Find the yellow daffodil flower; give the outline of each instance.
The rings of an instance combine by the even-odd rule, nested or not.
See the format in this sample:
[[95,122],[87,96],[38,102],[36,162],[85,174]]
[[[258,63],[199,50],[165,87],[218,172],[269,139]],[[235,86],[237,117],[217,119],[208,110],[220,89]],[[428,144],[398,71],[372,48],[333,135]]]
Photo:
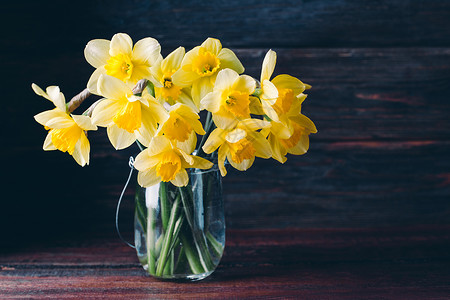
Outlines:
[[156,135],[163,135],[170,139],[177,147],[190,154],[194,151],[197,141],[197,134],[204,135],[205,132],[199,119],[199,115],[190,107],[184,104],[178,103],[171,107],[168,114],[168,118],[163,122],[161,124]]
[[209,169],[214,165],[207,160],[197,156],[189,155],[181,149],[175,147],[166,136],[155,136],[152,140],[147,148],[137,155],[133,166],[139,171],[138,176],[138,182],[141,186],[146,187],[152,186],[162,181],[165,182],[169,182],[179,187],[188,185],[189,178],[186,169],[188,168]]
[[223,129],[229,129],[234,127],[239,120],[247,119],[250,118],[250,95],[254,92],[256,83],[252,77],[245,75],[240,75],[232,69],[224,69],[219,72],[216,79],[213,91],[209,93],[201,100],[200,109],[205,109],[211,112],[216,126]]
[[257,119],[247,119],[241,121],[232,129],[225,129],[217,128],[213,130],[202,148],[205,153],[213,153],[218,147],[218,165],[222,176],[226,176],[227,172],[224,164],[225,162],[225,157],[233,167],[241,171],[244,171],[251,167],[256,157],[266,158],[270,158],[272,154],[270,144],[261,133],[256,130],[263,128],[271,127],[269,122]]
[[106,98],[96,105],[92,113],[92,117],[93,123],[99,126],[106,127],[108,136],[112,144],[117,150],[126,148],[138,139],[144,145],[148,145],[155,133],[159,122],[166,117],[166,113],[161,104],[148,93],[143,93],[142,97],[133,95],[131,88],[122,81],[114,77],[106,75],[100,75],[97,88],[100,94]]
[[220,41],[212,38],[208,38],[200,45],[187,52],[181,63],[181,68],[175,72],[172,76],[174,84],[181,87],[187,87],[192,85],[192,89],[191,93],[194,103],[199,107],[200,101],[206,94],[212,91],[217,74],[220,70],[228,68],[232,69],[240,74],[244,72],[244,67],[233,52],[229,49],[223,48]]
[[[271,122],[272,127],[263,129],[261,132],[264,136],[268,136],[268,140],[270,144],[272,152],[272,157],[283,164],[287,160],[286,155],[288,153],[296,155],[301,155],[306,153],[309,147],[309,134],[318,132],[313,122],[309,118],[299,113],[297,116],[291,117],[286,123]],[[287,126],[292,133],[286,138],[284,138]]]
[[152,68],[153,73],[155,78],[160,85],[161,86],[155,86],[155,98],[163,104],[166,102],[172,105],[178,103],[182,103],[191,107],[197,112],[199,112],[198,107],[194,103],[190,95],[190,89],[178,86],[173,83],[172,76],[180,67],[186,50],[182,47],[179,47],[171,53],[165,58]]
[[57,150],[69,153],[79,165],[83,166],[89,163],[89,159],[90,145],[85,132],[89,130],[97,130],[96,126],[92,124],[91,120],[88,116],[78,115],[69,115],[67,112],[65,98],[63,94],[57,86],[48,86],[45,93],[40,87],[33,83],[32,88],[35,93],[51,101],[56,107],[55,109],[42,112],[34,116],[35,120],[42,125],[49,131],[43,145],[44,151]]
[[272,120],[276,122],[280,122],[280,119],[285,115],[291,115],[296,113],[293,111],[299,111],[302,102],[306,96],[302,94],[304,90],[311,87],[298,79],[289,75],[284,74],[276,76],[271,82],[270,79],[274,70],[276,62],[276,53],[270,49],[264,58],[262,68],[260,81],[262,93],[260,97],[264,113]]
[[89,79],[87,86],[90,92],[94,94],[100,94],[97,83],[100,75],[105,74],[115,77],[128,84],[131,88],[141,79],[153,79],[151,75],[151,67],[157,64],[162,58],[160,53],[161,49],[160,44],[153,38],[145,38],[139,41],[133,46],[133,42],[129,35],[122,33],[118,33],[113,36],[111,41],[103,39],[96,39],[89,42],[86,46],[84,52],[86,60],[96,69]]

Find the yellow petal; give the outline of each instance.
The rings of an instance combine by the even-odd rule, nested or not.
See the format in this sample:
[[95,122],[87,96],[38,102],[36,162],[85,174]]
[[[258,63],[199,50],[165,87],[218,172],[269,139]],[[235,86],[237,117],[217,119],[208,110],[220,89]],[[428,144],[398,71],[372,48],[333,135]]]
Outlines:
[[90,77],[88,82],[87,84],[87,88],[91,94],[100,95],[100,93],[97,88],[98,84],[98,80],[101,74],[106,74],[106,70],[103,65],[94,71]]
[[177,70],[172,76],[172,81],[176,86],[185,87],[190,86],[193,82],[199,78],[200,78],[200,75],[195,72],[187,65],[186,67],[183,67]]
[[137,170],[141,171],[145,171],[156,166],[159,162],[159,159],[155,156],[151,156],[147,150],[142,150],[136,157],[133,165]]
[[253,142],[254,148],[255,146],[256,151],[255,155],[262,158],[269,158],[272,156],[272,152],[270,144],[264,137],[261,133],[257,132],[252,134]]
[[120,128],[116,125],[114,123],[114,125],[107,127],[107,134],[110,141],[116,150],[120,150],[129,147],[136,139],[134,133],[131,133],[125,130]]
[[239,128],[236,128],[228,133],[225,138],[229,143],[235,143],[244,138],[247,136],[247,131],[243,129]]
[[124,33],[118,33],[113,36],[111,40],[110,48],[109,52],[110,56],[115,56],[121,54],[125,54],[131,56],[132,52],[132,40],[130,36]]
[[45,140],[44,139],[43,150],[46,151],[50,151],[58,149],[53,145],[52,140],[52,136],[50,132],[48,132],[48,133]]
[[234,117],[231,113],[227,113],[229,114],[213,114],[213,120],[215,125],[220,128],[228,130],[232,130],[238,124],[239,120]]
[[76,122],[78,126],[84,130],[97,130],[97,126],[92,124],[92,121],[90,117],[82,115],[72,115],[73,120]]
[[249,131],[255,131],[259,129],[271,127],[271,123],[263,120],[257,119],[246,119],[241,121],[240,122],[238,126],[240,128],[244,128]]
[[208,51],[217,56],[222,48],[221,42],[217,39],[213,38],[207,38],[201,45],[201,47],[205,48]]
[[195,81],[192,86],[191,95],[194,103],[198,106],[200,106],[200,102],[203,97],[208,94],[208,93],[213,91],[213,86],[210,82],[209,78],[208,77],[204,77]]
[[180,68],[181,64],[182,61],[185,54],[185,50],[184,47],[178,47],[177,49],[172,52],[163,60],[161,64],[161,68],[163,73],[171,73]]
[[187,139],[183,142],[181,142],[177,141],[176,143],[177,147],[187,153],[192,153],[195,149],[197,141],[197,136],[195,132],[193,131],[192,130],[190,134],[189,134]]
[[187,173],[185,169],[182,169],[176,174],[174,179],[172,180],[171,181],[172,184],[178,187],[182,187],[187,185],[189,181],[189,178]]
[[266,54],[262,64],[261,79],[260,81],[261,83],[266,80],[270,80],[270,78],[272,75],[275,67],[276,61],[276,52],[269,50]]
[[186,105],[193,109],[196,113],[199,113],[200,109],[195,104],[190,96],[191,95],[188,95],[186,91],[183,89],[180,94],[178,98],[178,102]]
[[278,122],[279,120],[279,118],[276,112],[273,108],[268,101],[262,100],[261,102],[264,113],[273,121]]
[[156,170],[154,168],[147,171],[141,172],[138,173],[138,183],[143,187],[149,187],[158,184],[160,181],[161,183],[161,177],[156,174]]
[[107,99],[104,99],[96,105],[92,113],[92,123],[98,126],[101,126],[106,127],[113,123],[113,119],[117,112],[121,109],[121,105],[116,101]]
[[293,121],[305,128],[308,132],[313,133],[317,133],[317,130],[315,124],[309,118],[304,115],[300,114],[300,115],[290,118]]
[[234,52],[227,48],[223,48],[220,52],[218,56],[219,59],[221,64],[221,68],[224,69],[228,68],[233,70],[237,72],[238,74],[242,74],[245,70],[244,67],[237,57]]
[[52,101],[48,95],[37,85],[33,83],[32,84],[32,88],[34,92],[38,95],[43,97],[51,101]]
[[227,172],[224,163],[225,165],[225,161],[229,147],[226,145],[228,144],[224,144],[219,148],[218,153],[218,166],[222,177],[226,176]]
[[211,153],[217,149],[218,147],[224,143],[227,132],[222,129],[219,128],[215,128],[210,134],[207,140],[202,148],[204,152],[208,154]]
[[231,69],[224,69],[220,71],[219,72],[216,78],[216,80],[214,86],[214,91],[222,91],[231,88],[234,84],[239,78],[239,76],[237,72]]
[[117,78],[107,75],[100,75],[97,88],[101,95],[102,95],[106,98],[113,100],[118,100],[127,99],[125,96],[132,95],[132,91],[124,82]]
[[92,65],[93,67],[98,68],[106,64],[109,57],[110,41],[103,39],[96,39],[88,42],[84,50],[85,59],[86,59],[88,63]]
[[151,66],[155,65],[160,57],[161,47],[159,43],[155,38],[148,37],[138,41],[135,45],[132,54],[132,60],[137,62]]
[[249,95],[253,93],[255,89],[256,85],[256,84],[255,80],[251,77],[247,75],[242,75],[238,77],[233,84],[232,89],[236,90]]
[[147,148],[150,156],[156,155],[162,152],[170,150],[172,148],[169,139],[164,136],[155,136],[151,141],[148,148]]
[[200,47],[201,46],[196,46],[185,54],[181,63],[182,66],[191,65],[194,59],[199,55]]
[[249,158],[251,159],[246,159],[239,163],[234,162],[231,158],[231,154],[228,154],[227,156],[228,160],[232,166],[236,169],[241,171],[245,171],[251,167],[255,159],[255,157]]
[[308,151],[309,147],[309,136],[306,134],[302,134],[299,140],[299,141],[294,147],[287,149],[287,152],[296,155],[300,155],[304,154]]
[[296,96],[303,92],[305,89],[305,85],[298,79],[292,76],[286,74],[282,74],[277,76],[271,81],[278,89],[291,89],[294,91],[294,95]]
[[287,152],[284,148],[285,147],[282,148],[278,140],[274,135],[270,135],[269,138],[269,142],[271,146],[272,154],[272,156],[273,158],[281,163],[284,163],[287,159],[285,156]]
[[194,162],[192,166],[193,168],[202,169],[207,169],[211,168],[214,164],[211,162],[203,158],[196,156],[192,156],[194,161]]
[[62,111],[58,108],[55,108],[55,109],[42,112],[34,116],[35,120],[40,124],[46,126],[47,122],[54,118],[64,118],[68,115],[66,113]]

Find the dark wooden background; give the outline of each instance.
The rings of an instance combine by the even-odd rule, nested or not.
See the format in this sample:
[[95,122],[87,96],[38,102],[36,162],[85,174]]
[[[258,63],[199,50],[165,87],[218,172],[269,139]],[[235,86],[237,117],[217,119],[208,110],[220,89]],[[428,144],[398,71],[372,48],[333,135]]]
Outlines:
[[[128,173],[127,157],[137,153],[135,148],[115,152],[102,130],[91,134],[91,166],[80,168],[67,154],[41,151],[41,147],[46,133],[32,116],[51,107],[51,103],[33,94],[30,86],[33,81],[41,86],[59,85],[68,99],[83,89],[93,69],[84,59],[83,48],[89,40],[97,38],[110,39],[115,32],[127,32],[135,41],[148,36],[159,39],[165,56],[180,45],[189,50],[209,36],[219,38],[224,46],[233,49],[246,67],[246,74],[259,77],[262,60],[268,48],[278,52],[278,60],[275,74],[288,73],[313,86],[303,107],[303,113],[314,121],[319,132],[311,137],[310,151],[305,156],[289,156],[284,166],[273,160],[258,160],[248,172],[231,171],[223,180],[227,227],[231,230],[263,229],[316,230],[320,236],[331,230],[380,230],[384,232],[426,232],[419,234],[425,240],[435,232],[439,232],[440,249],[437,255],[448,263],[450,208],[450,2],[409,0],[371,1],[320,0],[312,1],[143,1],[94,0],[90,1],[47,1],[2,3],[0,11],[2,34],[0,41],[1,60],[1,111],[2,145],[0,152],[2,171],[2,193],[0,227],[2,248],[11,253],[19,249],[32,249],[37,245],[57,243],[62,240],[82,240],[92,235],[114,236],[114,207]],[[133,188],[127,191],[121,217],[123,229],[131,239],[133,211]]]

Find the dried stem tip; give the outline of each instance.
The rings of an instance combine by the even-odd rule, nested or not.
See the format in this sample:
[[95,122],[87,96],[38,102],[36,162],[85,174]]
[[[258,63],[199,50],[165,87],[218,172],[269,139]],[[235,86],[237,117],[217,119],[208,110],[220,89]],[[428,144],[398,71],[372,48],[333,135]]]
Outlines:
[[72,98],[68,104],[68,109],[69,113],[73,112],[74,110],[80,106],[83,101],[91,95],[87,88]]

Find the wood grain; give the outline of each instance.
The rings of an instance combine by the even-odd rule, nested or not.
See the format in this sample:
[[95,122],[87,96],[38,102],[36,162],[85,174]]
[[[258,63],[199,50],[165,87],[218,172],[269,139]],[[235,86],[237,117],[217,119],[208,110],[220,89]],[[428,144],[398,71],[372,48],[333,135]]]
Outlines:
[[188,298],[305,297],[317,299],[330,298],[336,299],[363,298],[371,299],[405,297],[409,299],[434,298],[445,297],[449,292],[449,254],[446,250],[450,242],[450,227],[423,227],[347,230],[305,230],[295,229],[273,230],[229,230],[227,237],[227,246],[222,262],[214,274],[206,280],[192,284],[163,282],[145,276],[135,257],[132,249],[119,242],[117,238],[91,236],[82,240],[59,241],[57,245],[36,247],[34,251],[26,250],[3,255],[0,259],[0,295],[5,299],[32,296],[56,297],[60,299],[79,297],[112,298]]

